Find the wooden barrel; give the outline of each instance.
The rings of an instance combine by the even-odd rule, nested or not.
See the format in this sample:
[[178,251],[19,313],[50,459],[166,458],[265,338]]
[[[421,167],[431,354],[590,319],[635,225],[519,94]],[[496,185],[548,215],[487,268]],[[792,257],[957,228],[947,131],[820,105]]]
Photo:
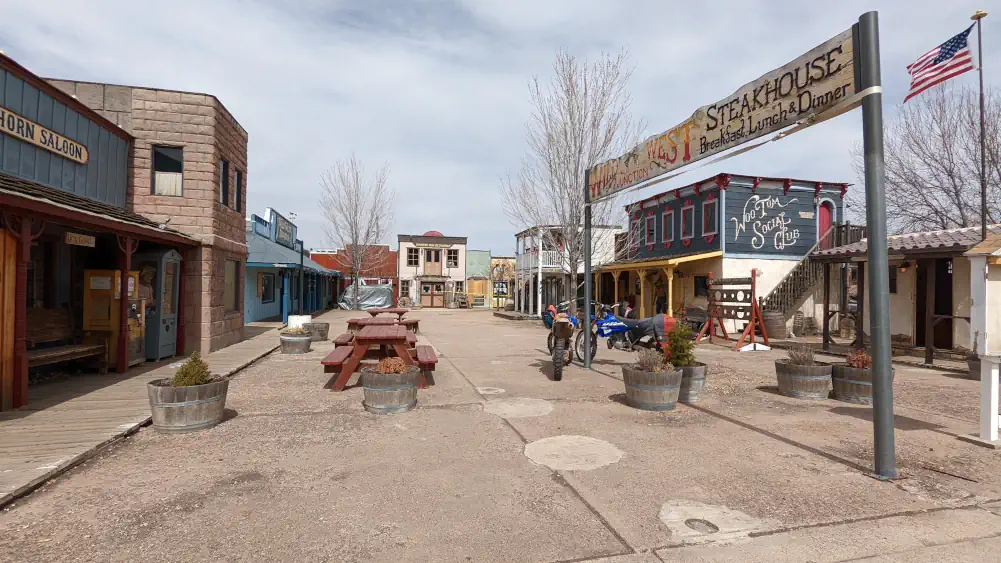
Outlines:
[[[868,405],[872,405],[872,374],[871,369],[854,368],[843,364],[832,365],[832,380],[835,399],[850,403]],[[891,367],[891,382],[895,372]]]
[[286,334],[280,334],[281,349],[281,353],[286,354],[304,354],[311,351],[312,333],[307,333],[302,335]]
[[632,366],[623,366],[622,369],[625,386],[625,392],[628,403],[633,407],[644,410],[659,411],[673,410],[676,406],[681,388],[682,373],[680,369],[668,372],[646,372],[637,370]]
[[771,310],[762,310],[763,323],[769,339],[781,340],[786,338],[786,320],[782,312]]
[[223,419],[229,380],[224,377],[204,385],[177,387],[171,386],[171,379],[159,379],[148,383],[147,387],[152,417],[152,424],[156,430],[169,433],[180,433],[198,430],[216,425]]
[[775,364],[779,391],[784,395],[792,397],[810,399],[827,399],[831,387],[831,377],[832,369],[831,365],[818,364],[811,366],[794,365],[785,360],[778,360]]
[[377,414],[389,414],[405,412],[413,409],[417,403],[417,386],[420,374],[419,366],[409,366],[406,374],[378,374],[373,367],[363,368],[361,374],[364,397],[363,406],[367,411]]
[[693,366],[683,366],[679,368],[682,372],[682,376],[678,401],[685,403],[694,403],[700,400],[706,383],[706,364],[698,363]]
[[311,342],[317,342],[326,341],[328,337],[330,323],[320,322],[312,322],[308,323],[304,323],[302,327],[311,333]]

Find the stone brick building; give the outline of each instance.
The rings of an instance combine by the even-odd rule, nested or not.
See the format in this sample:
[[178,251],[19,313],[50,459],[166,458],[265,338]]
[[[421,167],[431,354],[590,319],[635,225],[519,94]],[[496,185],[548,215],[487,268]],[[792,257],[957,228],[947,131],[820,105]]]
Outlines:
[[248,133],[214,95],[106,84],[48,79],[53,85],[74,97],[135,137],[130,155],[126,208],[199,240],[202,246],[188,251],[184,257],[186,281],[183,302],[185,355],[196,349],[204,353],[230,345],[243,339],[244,310],[242,281],[247,254],[245,217]]

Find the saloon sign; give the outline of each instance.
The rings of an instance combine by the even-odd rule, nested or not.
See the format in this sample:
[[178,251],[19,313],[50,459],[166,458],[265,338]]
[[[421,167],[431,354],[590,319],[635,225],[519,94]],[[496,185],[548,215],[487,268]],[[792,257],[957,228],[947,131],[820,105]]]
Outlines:
[[688,120],[663,133],[649,138],[624,155],[602,163],[589,170],[588,189],[591,200],[597,200],[684,166],[789,126],[813,114],[820,115],[855,93],[852,33],[849,29],[781,68],[777,69],[742,87],[729,97],[698,109]]
[[18,139],[46,150],[81,164],[86,164],[90,155],[86,147],[5,108],[0,107],[0,131]]

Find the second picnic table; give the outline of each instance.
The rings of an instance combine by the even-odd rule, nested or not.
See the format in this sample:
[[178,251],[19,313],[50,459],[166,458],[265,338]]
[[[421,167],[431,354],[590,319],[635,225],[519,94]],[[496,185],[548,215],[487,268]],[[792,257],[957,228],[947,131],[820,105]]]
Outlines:
[[[363,326],[353,338],[350,356],[338,362],[339,366],[339,374],[331,387],[331,391],[341,391],[347,383],[351,376],[359,367],[366,354],[372,346],[392,348],[396,356],[404,360],[407,365],[418,365],[408,350],[408,331],[404,326],[397,324],[388,325],[382,324]],[[335,354],[348,347],[335,349]],[[422,375],[421,387],[425,386]],[[324,360],[323,364],[328,365],[328,361]],[[345,356],[341,355],[337,360]]]
[[376,317],[380,314],[384,313],[397,315],[399,320],[402,320],[405,315],[409,310],[405,308],[374,308],[366,310],[372,317]]
[[370,318],[352,318],[347,321],[349,331],[356,332],[362,328],[368,326],[394,326],[396,325],[403,326],[409,330],[418,331],[418,319],[398,319],[386,317],[372,317]]

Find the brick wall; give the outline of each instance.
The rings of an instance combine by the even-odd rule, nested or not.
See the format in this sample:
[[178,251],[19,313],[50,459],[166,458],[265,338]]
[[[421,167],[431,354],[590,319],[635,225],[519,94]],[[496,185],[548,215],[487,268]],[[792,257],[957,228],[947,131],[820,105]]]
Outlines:
[[[203,247],[186,252],[185,305],[185,354],[198,349],[205,354],[243,339],[243,301],[244,265],[247,253],[244,217],[249,179],[247,172],[247,133],[215,97],[203,94],[69,81],[49,80],[56,86],[77,98],[133,135],[135,140],[130,160],[127,207],[137,213],[168,224],[172,228],[200,241]],[[183,152],[182,196],[154,195],[152,188],[152,149],[154,145],[181,147]],[[239,306],[233,311],[226,311],[223,303],[224,271],[226,259],[240,262],[238,297]],[[229,199],[226,205],[220,202],[221,158],[229,161]],[[236,170],[243,171],[241,211],[236,211]]]

